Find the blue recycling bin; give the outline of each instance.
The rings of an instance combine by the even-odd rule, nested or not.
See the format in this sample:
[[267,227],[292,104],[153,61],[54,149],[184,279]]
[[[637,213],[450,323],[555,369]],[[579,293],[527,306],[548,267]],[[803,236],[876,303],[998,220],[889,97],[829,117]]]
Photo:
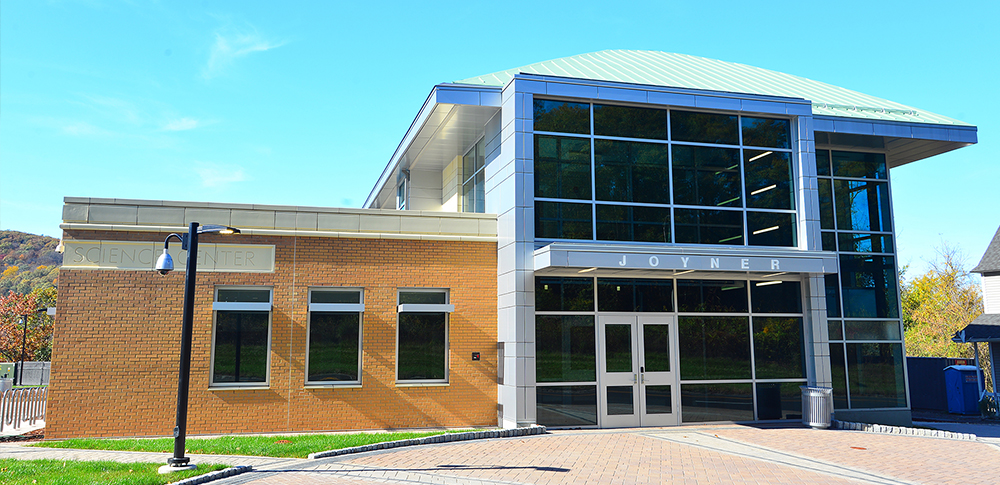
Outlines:
[[978,383],[981,379],[977,381],[977,372],[982,378],[982,374],[976,366],[966,365],[954,365],[946,367],[944,371],[946,387],[948,408],[949,413],[958,414],[979,414],[979,399],[981,390]]

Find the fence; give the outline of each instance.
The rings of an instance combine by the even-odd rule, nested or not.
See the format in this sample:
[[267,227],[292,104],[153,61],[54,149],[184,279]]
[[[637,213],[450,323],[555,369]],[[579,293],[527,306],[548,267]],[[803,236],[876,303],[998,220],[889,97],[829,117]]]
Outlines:
[[20,370],[20,362],[6,363],[0,363],[0,378],[14,378],[18,386],[29,386],[48,385],[51,366],[50,362],[30,362],[24,362],[24,370],[23,375]]
[[37,420],[45,421],[47,391],[47,387],[32,387],[7,390],[0,393],[0,433],[5,427],[19,429],[24,422],[34,426]]

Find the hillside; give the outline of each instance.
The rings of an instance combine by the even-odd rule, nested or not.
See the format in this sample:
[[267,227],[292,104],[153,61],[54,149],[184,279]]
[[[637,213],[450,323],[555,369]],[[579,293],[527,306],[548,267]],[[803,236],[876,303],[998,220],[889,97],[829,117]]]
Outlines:
[[60,239],[14,231],[0,231],[0,287],[0,295],[4,295],[11,291],[24,294],[38,288],[57,286],[58,269],[62,261],[62,255],[55,251]]

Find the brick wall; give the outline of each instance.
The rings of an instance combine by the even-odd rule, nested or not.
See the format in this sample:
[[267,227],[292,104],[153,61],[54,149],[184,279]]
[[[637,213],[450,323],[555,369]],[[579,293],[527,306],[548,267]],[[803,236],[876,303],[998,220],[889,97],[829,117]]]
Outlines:
[[[496,426],[496,243],[476,242],[300,237],[239,236],[238,244],[271,244],[275,245],[275,273],[199,273],[196,294],[188,426],[188,434],[310,431],[448,426]],[[184,276],[183,270],[163,276],[151,271],[61,270],[45,437],[47,438],[171,435],[174,424]],[[221,285],[256,285],[273,287],[269,381],[268,389],[209,389],[214,287]],[[305,371],[308,289],[313,286],[364,287],[362,386],[358,388],[305,388]],[[449,320],[449,382],[448,386],[402,387],[395,386],[396,296],[400,287],[449,288],[454,311]],[[87,231],[65,231],[64,240],[162,241],[167,234]],[[219,235],[202,235],[200,243],[237,242]],[[481,352],[482,361],[471,361],[472,352]]]

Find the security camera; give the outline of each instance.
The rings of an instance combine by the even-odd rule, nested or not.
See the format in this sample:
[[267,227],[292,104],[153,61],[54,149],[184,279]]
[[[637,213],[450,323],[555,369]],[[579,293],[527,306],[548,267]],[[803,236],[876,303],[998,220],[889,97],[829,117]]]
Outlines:
[[155,269],[160,275],[165,275],[173,270],[174,266],[172,258],[168,252],[166,248],[164,248],[163,252],[156,262]]

